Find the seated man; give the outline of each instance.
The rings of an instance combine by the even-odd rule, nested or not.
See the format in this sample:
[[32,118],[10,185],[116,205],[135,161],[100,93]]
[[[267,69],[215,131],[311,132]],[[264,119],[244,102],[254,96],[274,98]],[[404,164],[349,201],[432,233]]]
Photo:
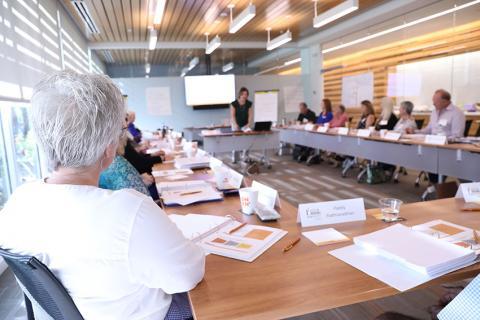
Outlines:
[[150,197],[131,189],[107,190],[98,187],[100,173],[111,164],[115,156],[119,137],[123,134],[124,110],[121,93],[112,81],[105,76],[64,71],[47,77],[35,87],[31,100],[32,124],[37,141],[47,160],[51,173],[42,180],[26,183],[15,190],[0,215],[0,247],[15,253],[35,256],[51,270],[67,290],[84,319],[183,319],[192,317],[189,310],[181,309],[180,305],[188,307],[187,297],[183,294],[185,304],[180,302],[177,295],[193,289],[204,276],[205,254],[201,248],[185,238],[177,227]]
[[299,104],[299,108],[300,112],[297,118],[297,122],[298,121],[301,123],[314,123],[316,120],[316,116],[314,112],[308,108],[307,104],[305,102],[302,102]]
[[[436,135],[444,135],[449,139],[463,137],[465,128],[465,116],[463,112],[452,103],[450,93],[444,89],[440,89],[435,91],[432,99],[435,109],[432,111],[428,125],[423,129],[418,130],[408,129],[406,133],[418,133]],[[438,175],[436,174],[429,173],[429,179],[432,184],[444,182],[438,180]],[[428,190],[429,193],[433,192],[433,187]]]
[[[305,102],[301,102],[299,105],[299,110],[300,112],[297,118],[297,122],[298,121],[301,123],[315,123],[317,117],[316,116],[314,112],[308,108],[307,104]],[[313,149],[299,145],[295,145],[293,153],[293,160],[296,160],[300,162],[305,161]]]

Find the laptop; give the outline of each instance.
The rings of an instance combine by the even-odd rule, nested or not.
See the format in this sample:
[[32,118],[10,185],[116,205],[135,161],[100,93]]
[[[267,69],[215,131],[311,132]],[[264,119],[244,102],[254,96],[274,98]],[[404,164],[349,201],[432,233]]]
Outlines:
[[268,121],[264,122],[255,122],[254,128],[253,131],[270,131],[271,129],[272,123],[271,121]]

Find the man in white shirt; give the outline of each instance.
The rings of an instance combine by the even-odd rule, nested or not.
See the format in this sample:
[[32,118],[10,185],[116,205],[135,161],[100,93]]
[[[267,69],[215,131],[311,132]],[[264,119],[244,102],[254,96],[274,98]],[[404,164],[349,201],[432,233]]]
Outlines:
[[449,139],[463,137],[465,128],[465,114],[451,102],[451,96],[449,92],[439,88],[435,93],[432,98],[435,108],[432,112],[430,117],[429,124],[423,129],[416,131],[423,134],[442,135],[446,136]]
[[[0,214],[0,247],[16,253],[35,256],[51,270],[69,292],[84,319],[120,320],[161,320],[172,313],[172,295],[192,290],[204,276],[205,256],[203,250],[185,238],[176,226],[151,198],[132,189],[112,191],[98,188],[99,173],[109,166],[113,160],[119,139],[124,133],[123,125],[125,112],[121,94],[111,80],[104,76],[65,71],[49,76],[37,85],[32,96],[32,122],[36,137],[52,171],[45,180],[28,183],[16,189]],[[182,309],[176,314],[184,314]]]

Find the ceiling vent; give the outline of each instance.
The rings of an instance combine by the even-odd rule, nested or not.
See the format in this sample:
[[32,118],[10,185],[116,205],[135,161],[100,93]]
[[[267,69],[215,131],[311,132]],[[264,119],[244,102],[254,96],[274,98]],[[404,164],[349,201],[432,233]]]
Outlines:
[[72,3],[80,17],[84,22],[88,29],[91,33],[96,34],[100,33],[100,32],[93,19],[84,0],[71,0]]

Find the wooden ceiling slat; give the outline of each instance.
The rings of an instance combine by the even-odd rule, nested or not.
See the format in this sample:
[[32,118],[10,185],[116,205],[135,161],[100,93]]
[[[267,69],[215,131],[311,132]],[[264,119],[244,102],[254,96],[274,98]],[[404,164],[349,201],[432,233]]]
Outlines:
[[[292,32],[295,41],[301,35],[305,35],[317,31],[312,27],[313,11],[313,2],[309,0],[255,0],[257,14],[254,19],[235,34],[228,34],[229,22],[229,13],[228,4],[235,3],[234,16],[238,15],[249,4],[251,0],[167,0],[164,16],[160,25],[156,26],[159,41],[205,41],[204,33],[208,31],[213,36],[219,34],[223,41],[266,41],[267,35],[265,29],[268,25],[273,27],[273,37],[289,28]],[[139,41],[148,41],[148,28],[152,23],[154,6],[157,0],[85,0],[95,22],[101,31],[99,35],[90,35],[90,41],[94,42]],[[150,62],[164,64],[181,64],[188,60],[187,54],[191,52],[201,58],[204,54],[204,50],[162,50],[158,49],[150,53]],[[115,62],[144,64],[144,50],[125,50],[115,54]],[[265,50],[250,50],[234,49],[233,60],[239,64],[248,58],[253,56]],[[344,0],[323,0],[318,2],[318,10],[322,12],[338,4]],[[348,16],[347,18],[373,5],[378,4],[382,0],[360,0],[360,10]],[[212,63],[223,63],[226,51],[217,50],[211,55]],[[75,16],[77,15],[70,0],[63,0],[67,8]],[[206,19],[206,14],[211,15]],[[227,15],[221,16],[222,12]]]

